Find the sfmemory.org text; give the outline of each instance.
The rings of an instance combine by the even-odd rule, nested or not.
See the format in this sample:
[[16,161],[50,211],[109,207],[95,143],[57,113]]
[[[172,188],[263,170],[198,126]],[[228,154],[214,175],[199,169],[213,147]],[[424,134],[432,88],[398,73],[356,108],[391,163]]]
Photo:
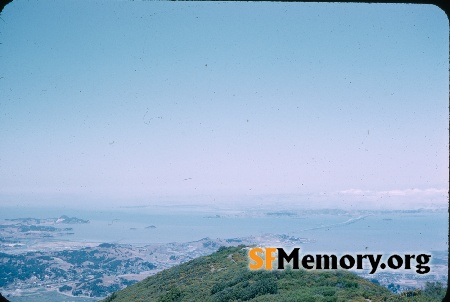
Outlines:
[[[416,273],[421,274],[426,274],[431,270],[428,264],[432,255],[422,254],[415,255],[413,254],[406,254],[402,256],[395,254],[388,257],[386,262],[381,262],[383,255],[379,254],[360,254],[352,255],[346,254],[341,256],[321,254],[312,255],[308,254],[300,256],[300,248],[294,248],[289,254],[285,252],[283,248],[266,247],[268,248],[255,247],[250,249],[248,253],[249,259],[249,268],[252,270],[265,269],[269,270],[276,269],[284,269],[285,262],[291,264],[292,269],[299,269],[300,265],[305,269],[354,269],[354,268],[363,270],[365,265],[369,265],[370,269],[370,274],[374,274],[379,268],[383,270],[387,268],[394,269],[408,269],[415,268]],[[276,260],[277,265],[275,269],[273,264]]]

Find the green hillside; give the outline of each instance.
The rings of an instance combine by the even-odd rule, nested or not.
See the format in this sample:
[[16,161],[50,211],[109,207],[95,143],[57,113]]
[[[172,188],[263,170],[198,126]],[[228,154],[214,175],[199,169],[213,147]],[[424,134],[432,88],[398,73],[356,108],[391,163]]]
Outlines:
[[442,301],[443,289],[429,293],[425,290],[413,297],[403,297],[392,293],[387,289],[346,271],[307,271],[303,270],[265,271],[251,271],[247,269],[248,262],[245,249],[241,246],[237,247],[221,248],[214,254],[198,258],[188,262],[163,271],[112,295],[107,298],[102,302],[165,301],[270,301],[288,301],[318,302],[359,301],[363,302],[390,301],[400,301],[423,302]]

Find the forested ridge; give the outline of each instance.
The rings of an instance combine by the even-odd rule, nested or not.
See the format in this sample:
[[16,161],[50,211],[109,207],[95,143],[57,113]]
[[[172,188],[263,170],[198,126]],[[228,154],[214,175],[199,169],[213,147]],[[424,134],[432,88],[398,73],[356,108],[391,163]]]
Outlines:
[[425,289],[396,294],[383,287],[349,272],[341,270],[323,271],[311,271],[286,269],[281,271],[249,271],[248,265],[247,251],[244,246],[223,248],[208,256],[201,257],[158,273],[107,297],[103,302],[163,301],[216,301],[220,302],[233,301],[276,301],[331,302],[348,301],[359,302],[398,301],[427,302],[442,301],[446,289],[439,284],[432,283],[428,284]]

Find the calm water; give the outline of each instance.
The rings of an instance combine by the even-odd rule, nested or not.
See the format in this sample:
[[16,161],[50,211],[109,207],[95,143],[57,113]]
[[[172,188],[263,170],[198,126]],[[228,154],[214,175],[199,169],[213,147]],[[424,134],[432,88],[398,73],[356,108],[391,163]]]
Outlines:
[[58,293],[54,291],[39,290],[32,294],[25,295],[21,296],[11,296],[6,298],[11,302],[29,302],[31,301],[40,302],[93,302],[101,300],[96,298],[75,297],[71,297]]
[[[143,245],[154,243],[181,242],[194,241],[205,237],[216,238],[228,238],[263,235],[267,233],[278,234],[285,234],[314,240],[314,243],[304,244],[303,249],[311,251],[327,251],[339,253],[348,252],[407,252],[447,250],[448,214],[444,212],[434,213],[378,213],[359,219],[363,215],[314,214],[276,217],[264,215],[264,211],[257,213],[251,211],[235,212],[197,208],[157,207],[135,208],[120,208],[105,210],[74,210],[62,208],[24,208],[0,207],[0,219],[8,218],[29,217],[45,218],[66,215],[90,220],[89,224],[70,225],[73,229],[74,235],[60,237],[64,240],[87,242],[111,242]],[[153,224],[156,228],[145,229]],[[209,218],[219,214],[220,218]]]

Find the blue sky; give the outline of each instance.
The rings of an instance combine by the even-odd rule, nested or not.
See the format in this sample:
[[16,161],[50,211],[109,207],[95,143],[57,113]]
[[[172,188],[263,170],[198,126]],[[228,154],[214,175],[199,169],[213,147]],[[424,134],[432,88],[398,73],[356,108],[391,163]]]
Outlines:
[[84,1],[16,1],[4,7],[0,29],[0,199],[10,201],[19,196],[83,196],[87,201],[91,198],[129,200],[175,196],[188,199],[193,196],[250,196],[286,194],[301,196],[328,194],[331,200],[350,200],[355,197],[375,203],[380,196],[416,198],[424,202],[446,202],[448,186],[448,19],[440,9],[432,5],[267,3]]

